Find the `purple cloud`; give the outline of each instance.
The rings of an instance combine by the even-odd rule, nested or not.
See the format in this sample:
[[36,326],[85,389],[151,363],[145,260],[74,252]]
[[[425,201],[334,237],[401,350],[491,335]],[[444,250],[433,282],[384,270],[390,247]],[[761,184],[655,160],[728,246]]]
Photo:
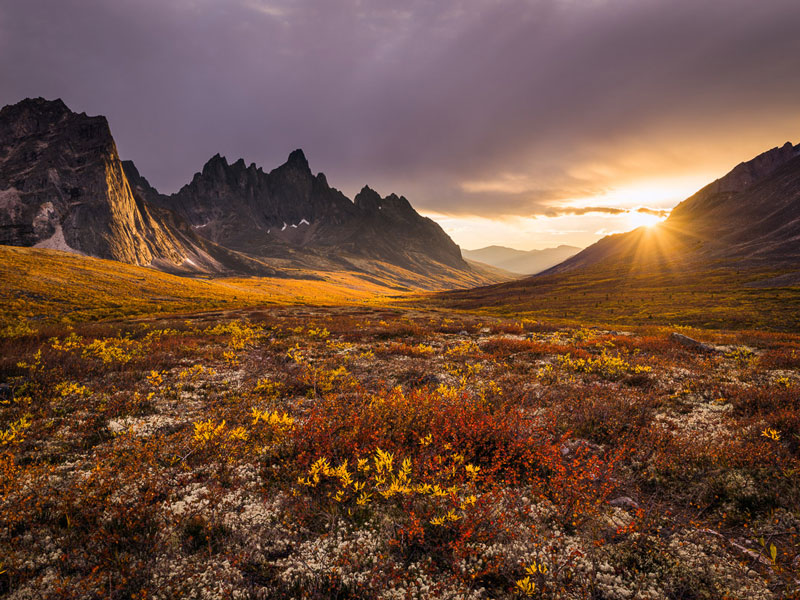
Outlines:
[[[628,175],[734,164],[796,135],[800,125],[797,115],[800,5],[796,0],[726,1],[665,0],[576,2],[572,0],[456,0],[393,2],[286,0],[25,0],[0,6],[0,105],[29,96],[62,97],[73,110],[108,116],[123,157],[133,159],[145,176],[164,192],[175,191],[216,152],[271,168],[282,162],[293,148],[304,147],[313,169],[325,171],[330,182],[350,194],[368,182],[383,193],[402,192],[421,208],[452,214],[547,214],[559,200],[596,194]],[[492,180],[507,174],[525,177],[527,184],[511,191],[468,191],[463,182]]]

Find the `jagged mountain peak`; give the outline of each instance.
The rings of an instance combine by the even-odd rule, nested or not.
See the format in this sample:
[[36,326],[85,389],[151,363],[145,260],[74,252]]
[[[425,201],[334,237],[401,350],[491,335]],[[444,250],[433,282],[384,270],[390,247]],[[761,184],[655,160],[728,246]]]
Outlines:
[[271,174],[278,176],[298,177],[304,180],[310,180],[314,177],[304,153],[301,149],[296,149],[289,154],[286,162],[271,171]]
[[226,169],[229,167],[226,157],[221,155],[220,153],[217,153],[213,156],[204,164],[201,172],[205,174]]
[[26,98],[16,104],[4,106],[0,112],[4,116],[14,113],[18,115],[25,112],[40,114],[47,114],[59,116],[77,114],[72,112],[60,98],[53,100],[48,100],[42,97]]
[[269,264],[298,267],[385,271],[387,265],[399,266],[398,278],[411,271],[428,278],[458,273],[470,280],[482,277],[463,261],[459,248],[435,222],[418,214],[405,197],[393,193],[384,198],[366,185],[354,201],[329,185],[323,172],[313,175],[303,149],[292,150],[285,163],[268,172],[240,158],[231,163],[218,152],[177,193],[167,196],[154,189],[131,161],[120,161],[106,118],[73,113],[60,101],[29,99],[0,111],[0,200],[11,209],[0,217],[0,243],[19,245],[43,245],[177,272],[240,273],[271,272]]
[[[49,155],[49,143],[60,137],[67,136],[72,140],[71,150],[109,153],[116,156],[116,149],[107,120],[104,116],[88,116],[84,113],[76,113],[70,110],[61,99],[49,100],[39,97],[25,99],[13,105],[6,106],[0,110],[0,139],[10,152],[20,151],[23,147],[29,155],[29,160]],[[35,147],[28,147],[35,139]]]
[[[247,164],[244,158],[239,158],[233,162],[229,163],[226,157],[220,153],[216,153],[205,163],[201,171],[196,175],[211,176],[220,176],[230,173],[237,173],[245,171],[256,173],[264,174],[264,170],[254,162]],[[289,170],[311,174],[310,166],[302,150],[298,149],[290,153],[286,162],[272,171]],[[320,173],[316,177],[322,181],[326,181],[324,174]]]
[[369,211],[381,209],[382,199],[378,193],[367,185],[365,185],[354,198],[354,203],[357,208]]
[[302,149],[296,149],[290,153],[287,160],[285,164],[305,169],[310,169],[309,164],[304,153]]
[[23,246],[35,246],[105,258],[182,273],[275,272],[263,264],[214,245],[196,235],[175,215],[150,204],[148,198],[160,196],[130,161],[120,161],[106,118],[73,112],[60,100],[50,101],[39,98],[23,101],[0,111],[0,219],[0,243]]
[[246,170],[243,160],[228,166],[222,157],[215,157],[194,180],[172,196],[156,199],[158,203],[177,212],[201,235],[224,246],[256,256],[268,257],[301,251],[323,251],[328,255],[346,254],[355,258],[374,257],[421,272],[427,259],[458,269],[469,269],[461,257],[460,250],[437,224],[417,213],[405,197],[391,194],[383,198],[369,186],[364,186],[352,201],[339,191],[330,187],[324,174],[313,175],[303,152],[298,149],[291,153],[286,163],[268,172]]
[[405,212],[412,211],[416,213],[407,198],[398,195],[394,193],[391,193],[383,199],[382,206]]
[[402,213],[413,214],[419,216],[405,197],[392,193],[385,197],[381,197],[379,193],[366,184],[355,197],[354,202],[357,208],[367,211],[381,210],[386,209]]

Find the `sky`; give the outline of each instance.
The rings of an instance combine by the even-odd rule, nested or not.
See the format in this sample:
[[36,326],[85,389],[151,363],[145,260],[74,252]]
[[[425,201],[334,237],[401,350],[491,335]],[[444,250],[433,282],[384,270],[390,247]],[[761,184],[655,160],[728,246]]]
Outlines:
[[291,150],[302,147],[313,169],[351,197],[366,183],[384,195],[404,194],[419,211],[437,220],[463,248],[499,244],[528,250],[566,244],[585,246],[605,235],[661,219],[672,206],[743,161],[787,141],[800,142],[800,3],[796,0],[121,0],[0,0],[0,106],[31,97],[62,98],[73,111],[107,115],[121,156],[132,160],[153,185],[166,194],[176,191],[216,152],[270,169],[284,162]]

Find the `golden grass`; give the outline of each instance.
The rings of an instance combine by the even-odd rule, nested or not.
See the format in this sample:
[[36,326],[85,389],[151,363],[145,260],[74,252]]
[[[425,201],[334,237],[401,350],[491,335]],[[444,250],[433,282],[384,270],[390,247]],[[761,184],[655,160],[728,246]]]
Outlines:
[[305,273],[298,270],[297,277],[205,279],[174,276],[146,268],[51,250],[0,246],[0,278],[3,282],[0,292],[0,331],[7,336],[25,332],[39,324],[67,324],[90,321],[219,309],[241,308],[269,304],[288,304],[309,303],[326,305],[374,302],[389,295],[397,295],[398,291],[387,284],[369,281],[354,273]]
[[619,266],[595,268],[569,273],[541,276],[499,285],[406,299],[413,303],[494,315],[545,319],[566,324],[592,323],[612,326],[655,325],[674,326],[678,325],[709,329],[766,329],[780,331],[800,331],[800,287],[758,287],[751,284],[782,274],[761,269],[739,269],[724,265],[705,265],[701,267],[682,269],[665,267],[633,272],[628,267]]

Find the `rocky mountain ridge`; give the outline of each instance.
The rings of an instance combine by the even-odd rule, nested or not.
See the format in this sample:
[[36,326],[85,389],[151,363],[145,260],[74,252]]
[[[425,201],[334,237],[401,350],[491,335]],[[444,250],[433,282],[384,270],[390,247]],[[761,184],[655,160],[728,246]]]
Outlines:
[[197,236],[172,214],[148,203],[131,189],[105,117],[74,113],[60,100],[49,101],[37,97],[0,109],[0,244],[40,247],[72,252],[185,274],[197,273],[218,274],[237,272],[252,274],[275,274],[274,270],[264,264],[220,247]]
[[201,236],[234,250],[261,257],[285,257],[293,250],[323,251],[327,254],[342,252],[355,257],[385,260],[411,270],[425,269],[431,259],[450,268],[467,269],[458,247],[435,222],[419,215],[406,198],[392,194],[383,198],[366,185],[352,201],[328,183],[324,173],[313,174],[301,149],[291,152],[286,163],[268,172],[240,159],[230,164],[218,154],[211,158],[189,183],[171,196],[160,195],[148,184],[142,183],[133,163],[126,163],[126,172],[152,203],[176,212]]
[[121,161],[106,118],[74,113],[60,100],[50,101],[39,98],[25,100],[0,110],[0,244],[47,247],[180,273],[220,275],[253,274],[275,275],[288,268],[320,269],[407,274],[399,278],[413,281],[415,273],[433,282],[440,275],[451,284],[463,277],[466,285],[488,281],[485,275],[462,259],[460,249],[435,222],[418,214],[406,198],[392,194],[383,198],[366,185],[352,201],[328,183],[324,173],[313,174],[302,150],[294,150],[284,164],[268,172],[240,159],[231,164],[217,153],[190,182],[170,197],[159,193],[130,161]]

